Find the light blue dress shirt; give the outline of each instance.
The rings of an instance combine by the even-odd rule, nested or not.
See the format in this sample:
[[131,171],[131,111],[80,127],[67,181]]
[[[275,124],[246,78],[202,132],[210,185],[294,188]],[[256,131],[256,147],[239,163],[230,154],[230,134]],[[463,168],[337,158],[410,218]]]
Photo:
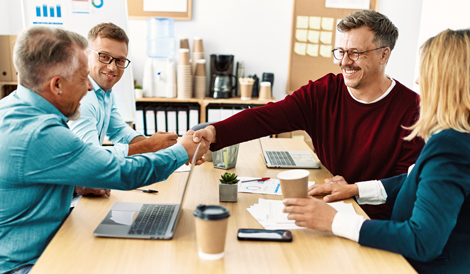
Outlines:
[[88,75],[93,87],[93,91],[89,92],[81,101],[80,111],[81,115],[80,120],[67,122],[70,128],[81,140],[87,143],[91,143],[97,146],[102,146],[106,134],[114,145],[106,148],[117,155],[128,156],[129,144],[134,138],[141,135],[128,126],[124,121],[117,109],[114,96],[112,89],[106,92]]
[[17,90],[0,101],[0,185],[0,273],[7,272],[22,265],[35,263],[64,220],[68,213],[73,191],[75,185],[95,188],[114,189],[132,189],[164,180],[177,168],[189,160],[184,148],[178,144],[154,153],[149,153],[128,157],[117,156],[109,151],[90,144],[86,144],[67,127],[67,118],[63,115],[51,104],[42,97],[19,84]]

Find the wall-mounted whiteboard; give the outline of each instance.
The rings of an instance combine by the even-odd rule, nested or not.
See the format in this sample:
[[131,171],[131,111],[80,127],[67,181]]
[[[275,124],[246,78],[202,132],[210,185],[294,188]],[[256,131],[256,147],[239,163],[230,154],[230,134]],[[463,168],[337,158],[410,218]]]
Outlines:
[[[128,32],[128,19],[127,0],[26,0],[22,0],[23,24],[25,28],[34,25],[41,25],[53,27],[57,27],[76,32],[86,37],[90,29],[99,23],[108,22],[112,22]],[[132,62],[124,73],[120,81],[113,87],[113,91],[119,111],[123,117],[125,121],[130,122],[134,121],[135,115],[135,103],[133,83]],[[132,55],[127,58],[132,61]]]

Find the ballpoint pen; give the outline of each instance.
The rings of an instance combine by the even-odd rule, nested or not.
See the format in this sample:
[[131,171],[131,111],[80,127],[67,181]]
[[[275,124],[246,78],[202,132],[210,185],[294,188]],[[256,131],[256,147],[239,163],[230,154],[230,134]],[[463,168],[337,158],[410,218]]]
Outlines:
[[138,189],[133,189],[136,190],[141,191],[147,193],[158,193],[158,190],[146,189],[142,189],[136,188]]
[[262,177],[264,178],[254,179],[247,180],[240,182],[242,183],[256,181],[260,182],[265,181],[270,179],[270,177]]

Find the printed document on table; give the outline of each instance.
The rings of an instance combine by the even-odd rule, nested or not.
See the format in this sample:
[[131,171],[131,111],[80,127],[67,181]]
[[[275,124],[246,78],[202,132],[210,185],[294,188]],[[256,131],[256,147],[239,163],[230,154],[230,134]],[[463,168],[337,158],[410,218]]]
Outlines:
[[[267,194],[278,195],[282,195],[282,192],[279,179],[270,179],[265,181],[257,182],[259,181],[254,181],[243,183],[245,181],[256,179],[260,179],[255,177],[238,177],[239,181],[238,186],[238,192],[249,193]],[[314,185],[316,183],[309,180],[308,186]]]
[[[246,209],[265,229],[300,229],[305,228],[297,226],[293,220],[288,220],[287,217],[288,214],[282,212],[284,206],[281,200],[271,200],[259,198],[259,202]],[[340,202],[327,203],[338,211],[345,212],[353,214],[357,214],[353,208],[352,204],[347,204],[341,201]]]

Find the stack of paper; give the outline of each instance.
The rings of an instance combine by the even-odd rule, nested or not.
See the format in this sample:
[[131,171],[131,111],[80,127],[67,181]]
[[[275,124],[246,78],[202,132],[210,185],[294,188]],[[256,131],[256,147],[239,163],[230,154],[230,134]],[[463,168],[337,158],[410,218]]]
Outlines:
[[[258,204],[255,204],[247,209],[256,220],[266,229],[300,229],[305,228],[297,226],[293,220],[287,220],[287,213],[283,213],[282,210],[284,207],[281,200],[275,200],[261,199],[260,197]],[[332,203],[327,203],[338,211],[356,214],[355,210],[351,204],[347,204],[343,202],[336,202]]]

